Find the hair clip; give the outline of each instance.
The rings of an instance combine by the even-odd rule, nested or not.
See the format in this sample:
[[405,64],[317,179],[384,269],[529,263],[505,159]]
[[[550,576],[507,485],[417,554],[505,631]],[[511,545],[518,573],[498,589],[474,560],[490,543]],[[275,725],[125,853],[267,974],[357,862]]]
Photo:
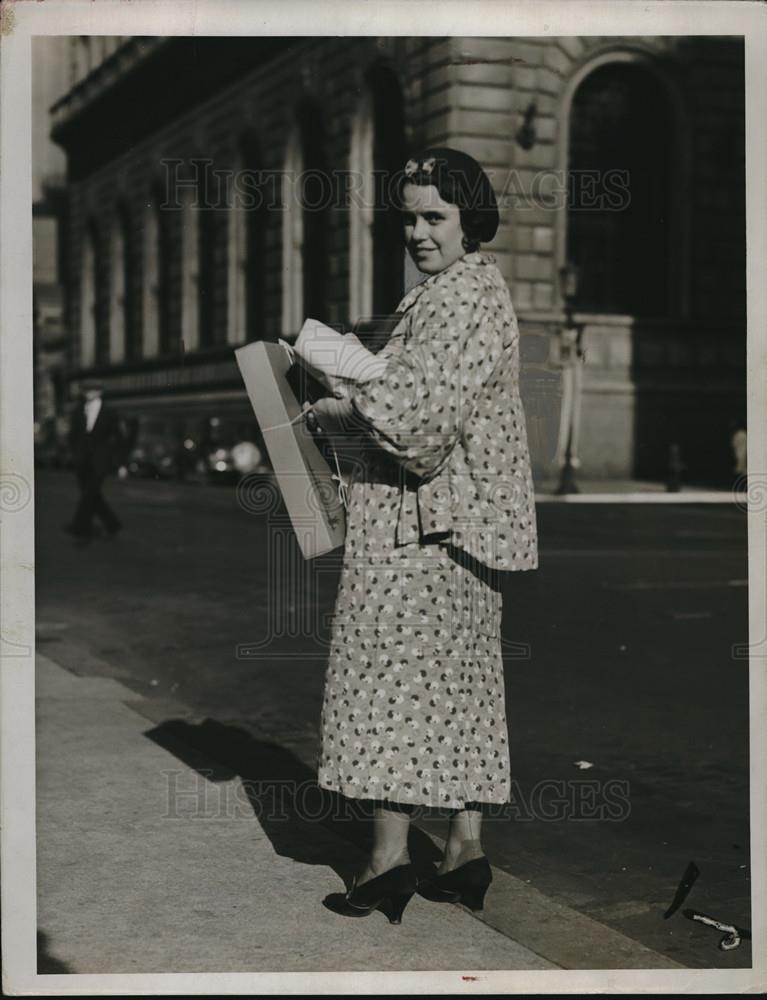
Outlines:
[[406,176],[410,176],[418,171],[430,176],[436,165],[436,157],[430,157],[421,161],[413,159],[408,160],[404,168],[404,172]]

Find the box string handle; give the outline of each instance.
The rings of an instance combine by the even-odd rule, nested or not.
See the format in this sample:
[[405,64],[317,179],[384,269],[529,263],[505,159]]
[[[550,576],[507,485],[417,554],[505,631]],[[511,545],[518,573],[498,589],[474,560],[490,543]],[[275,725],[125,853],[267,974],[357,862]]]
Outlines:
[[[337,492],[338,498],[346,511],[349,511],[349,497],[348,486],[342,476],[338,456],[335,448],[331,444],[331,448],[336,468],[336,473],[332,474],[331,478],[337,485]],[[261,428],[262,433],[277,429],[289,427],[303,419],[311,409],[311,407],[306,408],[289,421],[266,428]]]
[[263,433],[277,429],[285,428],[289,427],[298,422],[306,416],[308,410],[303,410],[289,421],[261,429],[262,433]]
[[331,443],[331,447],[336,467],[336,473],[332,475],[332,479],[337,482],[338,498],[347,512],[349,509],[349,497],[348,486],[342,476],[338,457],[335,449]]

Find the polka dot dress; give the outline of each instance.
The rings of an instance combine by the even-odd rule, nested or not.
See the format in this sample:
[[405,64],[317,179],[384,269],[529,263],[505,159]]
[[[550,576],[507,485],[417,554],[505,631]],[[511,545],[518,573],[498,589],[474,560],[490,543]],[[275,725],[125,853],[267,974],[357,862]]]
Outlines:
[[[500,635],[501,608],[500,569],[534,568],[537,558],[532,483],[516,384],[516,326],[511,309],[493,310],[494,322],[475,324],[492,294],[509,297],[501,275],[485,255],[470,254],[412,291],[399,307],[404,317],[381,354],[391,359],[385,376],[358,387],[352,400],[368,434],[365,457],[351,485],[344,559],[334,616],[321,719],[320,785],[350,797],[454,808],[473,802],[509,802],[510,767]],[[487,501],[498,479],[486,471],[504,450],[506,488],[502,506],[492,507]],[[484,410],[500,406],[508,425],[499,438],[500,416],[487,420]]]

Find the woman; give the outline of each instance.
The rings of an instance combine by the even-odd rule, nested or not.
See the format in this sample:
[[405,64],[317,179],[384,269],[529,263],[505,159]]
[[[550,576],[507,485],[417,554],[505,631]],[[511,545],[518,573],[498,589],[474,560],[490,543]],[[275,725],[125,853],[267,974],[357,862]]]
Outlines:
[[[396,924],[414,891],[436,901],[459,901],[480,910],[492,876],[479,839],[483,804],[509,802],[510,780],[500,639],[501,601],[498,572],[537,567],[536,519],[524,416],[518,390],[519,334],[507,286],[492,258],[480,252],[480,243],[494,238],[500,220],[489,177],[469,155],[447,148],[431,148],[408,161],[398,190],[408,251],[427,278],[408,293],[397,308],[402,318],[379,356],[388,360],[385,375],[356,385],[349,400],[322,399],[313,410],[324,431],[354,425],[367,441],[365,470],[351,483],[346,542],[322,709],[319,784],[345,796],[375,801],[372,856],[348,893],[328,896],[324,905],[345,915],[362,917],[381,905]],[[416,805],[453,809],[443,863],[428,881],[417,881],[408,853],[409,816]]]

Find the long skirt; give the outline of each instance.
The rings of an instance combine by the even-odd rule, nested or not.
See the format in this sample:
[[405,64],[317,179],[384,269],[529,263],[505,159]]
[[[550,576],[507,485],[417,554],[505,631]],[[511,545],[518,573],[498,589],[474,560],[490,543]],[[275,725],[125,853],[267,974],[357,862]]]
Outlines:
[[359,522],[352,507],[333,625],[323,698],[318,783],[351,798],[460,809],[468,803],[504,803],[510,798],[510,766],[500,639],[501,597],[498,576],[444,540],[395,546],[389,539],[387,509],[398,504],[398,491],[385,492],[376,512],[384,516]]

